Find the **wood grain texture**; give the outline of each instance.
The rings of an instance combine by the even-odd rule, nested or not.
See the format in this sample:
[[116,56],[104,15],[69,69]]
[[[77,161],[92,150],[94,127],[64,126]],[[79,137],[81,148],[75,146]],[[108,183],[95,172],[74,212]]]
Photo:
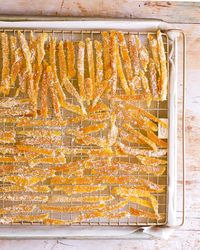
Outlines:
[[[200,194],[199,190],[200,180],[200,88],[199,80],[200,70],[200,25],[193,23],[200,23],[200,3],[190,2],[134,2],[130,0],[119,0],[113,1],[95,0],[91,1],[81,0],[45,0],[31,1],[19,0],[13,1],[9,0],[5,1],[0,0],[0,14],[42,15],[75,16],[91,16],[132,18],[160,18],[166,21],[175,22],[177,27],[183,29],[187,34],[187,86],[186,123],[186,143],[187,185],[186,223],[179,229],[175,230],[173,234],[168,241],[163,240],[141,241],[114,241],[116,240],[108,241],[104,240],[94,241],[82,241],[60,240],[56,241],[52,240],[30,241],[0,241],[1,250],[8,249],[27,249],[27,245],[30,249],[72,249],[91,250],[95,249],[118,250],[162,249],[162,250],[169,249],[177,250],[181,249],[186,250],[191,249],[196,250],[200,250]],[[181,97],[180,95],[178,100],[179,112],[179,137],[178,146],[181,147]],[[181,176],[179,172],[179,186],[178,193],[179,201],[181,198]],[[179,152],[178,162],[181,163],[181,153]],[[179,83],[179,91],[181,94],[181,80]],[[181,216],[180,208],[177,216]]]
[[75,16],[98,17],[107,17],[130,18],[155,18],[170,22],[185,23],[200,23],[200,3],[190,1],[186,2],[154,1],[143,1],[121,0],[110,1],[102,0],[95,0],[91,1],[85,0],[39,0],[35,1],[29,0],[11,0],[3,1],[5,0],[0,0],[0,14],[32,15],[43,15],[66,16]]

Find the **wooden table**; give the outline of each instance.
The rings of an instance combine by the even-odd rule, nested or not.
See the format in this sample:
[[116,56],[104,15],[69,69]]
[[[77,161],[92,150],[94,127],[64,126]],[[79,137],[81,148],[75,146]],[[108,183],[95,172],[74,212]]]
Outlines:
[[[200,179],[200,86],[200,3],[188,2],[134,2],[130,0],[93,0],[89,1],[85,0],[39,0],[35,1],[29,0],[0,0],[0,14],[38,15],[73,16],[102,17],[141,18],[156,18],[173,23],[187,33],[187,85],[186,130],[186,139],[187,147],[186,152],[187,174],[186,188],[187,190],[186,221],[183,227],[175,231],[169,240],[135,241],[119,241],[115,240],[109,241],[105,240],[93,241],[83,241],[61,240],[57,241],[53,240],[15,241],[0,241],[0,250],[15,249],[52,249],[56,250],[67,249],[96,250],[103,249],[107,250],[112,249],[119,249],[123,250],[134,249],[187,249],[191,249],[195,250],[200,249],[200,191],[199,191]],[[181,99],[179,99],[179,105],[181,105]],[[179,184],[182,184],[180,179]]]

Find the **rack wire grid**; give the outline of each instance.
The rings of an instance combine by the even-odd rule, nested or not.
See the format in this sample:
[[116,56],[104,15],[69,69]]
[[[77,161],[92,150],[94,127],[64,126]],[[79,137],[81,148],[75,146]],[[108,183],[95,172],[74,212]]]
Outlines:
[[[80,222],[72,223],[74,225],[110,225],[114,226],[127,225],[143,226],[148,225],[162,225],[167,223],[167,208],[168,204],[167,197],[168,191],[167,187],[168,183],[168,170],[166,170],[164,174],[158,177],[156,177],[151,174],[141,174],[140,172],[132,174],[134,176],[146,179],[165,186],[165,191],[162,193],[155,193],[154,195],[158,202],[158,212],[163,216],[163,220],[159,220],[131,216],[121,219],[95,218]],[[29,30],[25,29],[20,31],[24,33],[27,39],[29,39],[30,32],[32,31],[36,37],[39,34],[43,32],[50,34],[60,40],[66,41],[70,40],[76,42],[83,40],[88,37],[92,40],[101,40],[101,31],[65,30]],[[160,119],[163,118],[168,119],[168,100],[163,102],[159,101],[152,101],[150,108],[149,109],[144,101],[140,101],[134,102],[136,106],[141,107]],[[66,127],[56,127],[55,129],[60,130],[62,134],[61,138],[63,146],[71,148],[95,148],[95,146],[79,146],[70,136],[65,134]],[[77,213],[64,213],[51,211],[48,218],[52,218],[64,220],[73,220],[76,216],[81,214],[81,211]],[[31,200],[29,201],[25,200],[21,201],[9,201],[5,199],[1,199],[0,204],[0,208],[11,207],[21,204],[34,204],[39,205],[42,203],[38,203]],[[26,127],[17,128],[15,123],[4,123],[2,118],[1,120],[0,129],[3,131],[11,131],[9,130],[17,131],[21,130],[26,131]],[[126,38],[129,34],[134,34],[138,35],[143,43],[146,44],[148,34],[156,35],[156,32],[124,32]],[[169,43],[167,34],[162,33],[162,37],[164,43],[167,61],[168,75],[168,83],[169,81]],[[106,184],[107,188],[105,190],[87,194],[85,195],[110,195],[113,187],[118,186],[117,184]],[[142,207],[137,204],[129,203],[121,211],[127,211],[131,207],[138,209],[142,209],[146,211],[151,211],[151,209]],[[67,162],[85,158],[85,155],[70,155],[65,157]],[[10,223],[14,225],[37,225],[43,223],[37,222],[27,222],[23,221],[18,223]],[[60,194],[52,190],[51,185],[45,181],[35,185],[49,185],[52,191],[46,195],[51,196]],[[11,35],[17,35],[17,29],[1,29],[0,32],[6,32]],[[64,119],[70,117],[76,116],[72,113],[62,109],[62,115]],[[0,97],[0,101],[4,101],[14,94],[17,89],[13,88],[9,97],[2,94]],[[77,105],[77,101],[65,92],[68,101]],[[105,130],[104,132],[100,132],[94,135],[102,137],[106,135],[107,131]],[[24,135],[17,135],[16,142],[27,137]],[[69,125],[68,128],[70,127],[76,129],[82,126],[83,122],[79,125]],[[72,207],[78,204],[73,202],[65,204],[64,206]],[[0,188],[5,187],[10,184],[1,181]],[[130,156],[126,158],[128,162],[134,162],[134,158]],[[41,212],[39,208],[30,214],[33,215],[37,214]],[[71,79],[74,85],[77,86],[77,79]],[[146,149],[147,147],[138,144],[136,147]],[[46,168],[50,166],[44,164],[39,166],[41,168]],[[93,124],[92,120],[91,122],[84,122],[84,126],[86,125]],[[124,174],[127,178],[127,183],[131,175],[129,174]],[[20,94],[17,98],[25,98],[24,94]],[[123,121],[119,118],[117,122],[119,126]],[[84,174],[91,177],[91,171],[89,171]],[[22,196],[26,194],[26,192],[19,192],[18,194]],[[1,162],[0,165],[9,165],[9,163]],[[52,144],[50,148],[54,148],[58,146]],[[120,170],[116,176],[122,176]],[[55,203],[53,205],[64,205],[62,203]],[[0,193],[1,198],[7,193]],[[31,130],[40,129],[42,128],[38,128],[32,127]],[[117,89],[118,93],[122,93],[121,89]],[[12,163],[18,166],[22,163]],[[61,176],[68,176],[61,172]],[[15,192],[10,192],[11,196],[13,196]],[[31,192],[27,192],[27,194],[35,194]],[[48,129],[50,128],[44,127],[41,129]],[[2,54],[0,53],[1,60],[2,62]],[[85,204],[83,203],[79,203],[80,206]],[[131,186],[130,183],[125,186]],[[4,218],[3,214],[0,218]],[[120,202],[120,198],[115,198],[119,200]],[[85,194],[78,195],[84,196]],[[131,146],[130,142],[128,145]]]

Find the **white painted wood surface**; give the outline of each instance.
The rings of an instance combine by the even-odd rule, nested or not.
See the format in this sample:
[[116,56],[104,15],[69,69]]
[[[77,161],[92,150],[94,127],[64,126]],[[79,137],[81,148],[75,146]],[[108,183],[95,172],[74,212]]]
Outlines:
[[[97,240],[86,240],[82,241],[72,240],[29,240],[7,241],[9,240],[0,241],[0,249],[2,250],[45,249],[59,250],[64,249],[75,250],[98,250],[102,249],[109,250],[133,250],[173,249],[196,250],[200,249],[200,193],[199,189],[200,181],[200,81],[200,19],[200,3],[188,2],[189,3],[173,2],[134,2],[130,0],[94,0],[90,1],[84,0],[44,0],[32,1],[24,0],[6,1],[0,0],[0,14],[39,15],[87,16],[119,17],[158,18],[176,23],[177,27],[182,28],[187,34],[187,82],[188,86],[187,90],[186,121],[186,137],[187,147],[186,152],[187,174],[187,187],[186,221],[183,227],[175,231],[169,240],[133,241],[121,240]],[[181,104],[181,98],[179,98],[179,107]],[[181,119],[179,119],[179,125],[181,125]],[[179,143],[181,143],[181,137],[179,137]],[[181,194],[179,189],[179,199]],[[179,184],[182,184],[180,179]]]

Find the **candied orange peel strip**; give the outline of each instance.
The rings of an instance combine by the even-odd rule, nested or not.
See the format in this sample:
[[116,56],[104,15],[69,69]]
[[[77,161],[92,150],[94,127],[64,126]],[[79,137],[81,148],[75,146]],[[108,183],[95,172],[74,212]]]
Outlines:
[[[16,121],[17,123],[17,127],[44,127],[42,126],[51,127],[64,127],[68,125],[70,121],[71,121],[72,124],[74,120],[74,118],[71,120],[60,120],[55,119],[49,120],[36,120],[23,118],[18,121]],[[12,119],[7,121],[8,122],[13,121],[15,122],[14,118],[12,121]]]
[[143,217],[145,218],[156,219],[156,220],[161,218],[160,215],[157,215],[153,213],[141,210],[136,209],[131,207],[130,210],[130,214],[133,216]]
[[114,94],[116,93],[117,87],[117,45],[118,47],[116,33],[115,31],[111,31],[110,34],[110,55],[111,65],[112,75],[109,81],[109,82],[111,86],[111,93]]
[[34,222],[43,222],[43,220],[48,218],[49,216],[49,214],[38,214],[36,215],[17,215],[12,217],[8,217],[8,219],[9,219],[13,222],[23,222],[21,221],[33,223]]
[[147,38],[148,37],[149,46],[151,51],[151,52],[155,65],[157,71],[160,76],[160,63],[158,51],[158,45],[157,40],[152,36],[154,35],[148,34]]
[[108,111],[109,109],[109,108],[105,103],[101,102],[97,103],[93,108],[92,105],[88,106],[88,113],[92,113],[99,112]]
[[134,75],[139,75],[140,66],[139,57],[139,52],[136,40],[136,36],[132,34],[130,34],[128,40],[130,56],[132,64],[133,70]]
[[[102,57],[103,53],[102,46],[101,42],[100,42],[97,40],[94,41],[95,53],[95,58],[96,66],[95,77],[96,75],[95,80],[96,84],[98,85],[98,83],[102,82],[104,74],[103,69],[103,61]],[[98,90],[98,86],[97,87]]]
[[60,80],[62,84],[62,80],[66,78],[67,76],[67,66],[65,58],[65,54],[64,49],[63,41],[60,41],[58,45],[58,56],[59,64]]
[[145,92],[147,99],[147,106],[150,107],[151,102],[152,98],[151,91],[150,92],[149,82],[143,70],[140,70],[139,72],[143,88]]
[[151,194],[147,191],[135,189],[134,188],[120,187],[116,187],[112,189],[112,193],[115,195],[118,195],[122,197],[126,197],[128,198],[134,196],[132,197],[143,198],[147,198],[151,201],[152,205],[153,208],[155,213],[158,214],[158,202],[156,198]]
[[145,72],[147,71],[147,67],[149,62],[149,54],[147,48],[143,45],[142,44],[139,37],[137,35],[136,37],[136,41],[139,52],[139,57],[140,63],[142,67]]
[[23,176],[12,175],[8,176],[0,177],[0,179],[2,182],[6,182],[14,184],[20,186],[29,186],[34,185],[39,182],[43,181],[47,178],[45,177],[29,176]]
[[98,138],[87,135],[79,135],[81,136],[77,136],[75,140],[78,144],[89,145],[95,145],[101,147],[107,147],[108,145],[106,138]]
[[166,100],[167,96],[167,90],[168,86],[167,85],[168,83],[167,68],[166,58],[164,46],[162,38],[162,35],[160,29],[159,31],[158,29],[157,34],[158,50],[160,62],[161,80],[159,88],[159,91],[160,97],[162,101]]
[[62,203],[66,202],[67,203],[72,202],[76,202],[95,203],[104,203],[110,201],[114,199],[114,196],[111,195],[105,196],[104,195],[98,196],[93,195],[89,196],[85,196],[69,197],[62,195],[56,195],[58,196],[53,196],[49,197],[48,203],[49,202],[50,203],[60,202]]
[[108,81],[104,80],[106,81],[101,81],[103,82],[99,83],[98,88],[98,92],[93,101],[92,108],[94,108],[99,101],[102,96],[103,95],[105,91],[108,86]]
[[161,157],[166,155],[167,154],[167,150],[163,149],[161,149],[157,151],[148,150],[135,148],[128,146],[122,143],[117,142],[116,147],[120,149],[124,154],[136,156],[141,155],[153,157]]
[[35,202],[40,202],[44,203],[47,202],[48,198],[48,196],[46,195],[24,194],[19,194],[13,193],[15,194],[3,194],[1,195],[0,193],[0,200],[9,201],[18,201]]
[[60,137],[62,135],[62,131],[57,130],[53,130],[37,129],[31,130],[30,129],[26,130],[16,131],[17,135],[25,135],[27,137],[52,137],[50,138],[56,137]]
[[84,57],[85,47],[85,43],[82,41],[81,40],[78,44],[78,48],[77,65],[77,76],[79,89],[79,93],[82,98],[85,99],[85,95],[84,80]]
[[94,92],[95,94],[96,90],[95,73],[94,59],[93,44],[93,43],[90,38],[86,38],[86,47],[87,57],[88,69],[89,73],[89,77],[92,81]]
[[109,80],[112,74],[111,66],[110,49],[110,37],[108,32],[104,31],[100,34],[102,35],[103,47],[103,58],[104,72],[105,80]]
[[147,137],[152,141],[158,145],[159,147],[163,148],[167,148],[167,142],[158,138],[158,136],[156,134],[149,130],[148,132],[147,130]]
[[106,189],[107,187],[106,185],[86,186],[80,185],[82,186],[55,186],[53,190],[56,191],[61,191],[65,193],[69,196],[74,194],[87,193],[92,193],[98,191],[102,191]]
[[38,145],[48,145],[48,146],[52,145],[61,146],[62,144],[62,140],[61,138],[51,137],[34,137],[32,138],[27,138],[19,140],[19,144]]
[[[118,39],[120,47],[120,50],[122,58],[123,61],[126,74],[129,85],[131,85],[133,80],[133,72],[132,68],[131,61],[129,54],[128,47],[126,43],[126,40],[124,34],[122,32],[118,32],[117,35],[118,35]],[[133,92],[134,91],[134,87],[132,87]]]
[[68,41],[66,42],[67,46],[67,62],[68,74],[68,78],[70,79],[74,77],[75,77],[76,73],[75,64],[75,50],[74,45],[72,41]]
[[54,156],[55,152],[55,150],[53,149],[49,149],[35,146],[23,145],[21,145],[17,144],[16,146],[18,150],[25,152],[29,152],[41,154],[50,156]]
[[146,165],[154,166],[163,165],[167,164],[167,161],[162,159],[145,156],[139,155],[135,157],[143,164]]
[[90,102],[93,100],[94,84],[91,78],[86,78],[84,82],[85,91],[85,95],[86,99],[88,105],[90,105]]
[[130,89],[129,87],[124,73],[122,64],[120,55],[119,51],[119,47],[117,46],[116,50],[117,64],[117,71],[120,81],[121,86],[124,90],[127,95],[130,95]]
[[8,36],[4,31],[2,34],[1,32],[1,36],[2,54],[2,77],[0,90],[5,94],[8,95],[10,91],[10,69],[9,52],[9,43]]
[[74,213],[82,211],[99,210],[105,208],[106,204],[94,204],[84,205],[68,206],[57,206],[46,204],[42,204],[40,207],[41,210],[48,211],[52,211],[61,212],[70,213],[68,212]]
[[110,219],[121,219],[125,217],[129,217],[130,215],[128,211],[119,211],[121,212],[111,213],[106,216],[106,217]]
[[125,123],[124,125],[123,123],[123,127],[130,133],[134,136],[138,138],[138,139],[142,141],[146,144],[150,146],[154,151],[157,151],[158,149],[155,143],[147,137],[142,134],[142,133],[135,129],[129,124]]
[[157,75],[156,68],[154,62],[152,58],[150,58],[149,63],[149,81],[151,88],[152,95],[155,100],[159,99],[158,98],[158,92],[157,85],[158,87]]
[[43,72],[41,87],[41,117],[46,118],[48,117],[48,105],[47,101],[48,87],[47,71],[46,66]]
[[41,164],[62,164],[66,163],[66,158],[64,157],[59,156],[61,157],[47,157],[34,159],[29,162],[29,165],[33,167],[34,166]]
[[48,37],[47,33],[43,33],[39,34],[39,35],[37,39],[37,62],[39,66],[41,65],[45,55],[45,51],[44,46],[45,48],[45,42],[47,41]]

